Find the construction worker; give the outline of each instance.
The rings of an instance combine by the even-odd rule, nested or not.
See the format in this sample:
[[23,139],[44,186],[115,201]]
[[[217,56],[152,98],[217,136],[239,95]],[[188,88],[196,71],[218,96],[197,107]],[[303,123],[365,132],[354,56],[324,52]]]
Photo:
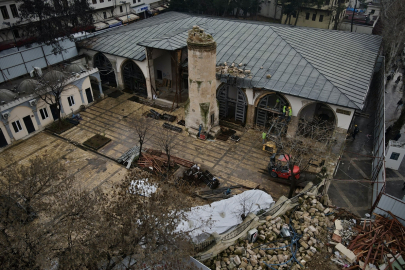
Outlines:
[[280,101],[278,97],[276,100],[276,103],[274,107],[275,108],[279,107],[279,105]]
[[357,125],[356,124],[352,134],[353,139],[354,141],[356,136],[360,131]]
[[288,106],[284,105],[283,110],[283,116],[287,115],[286,114],[287,107]]
[[292,116],[292,108],[290,107],[288,107],[288,121],[290,121]]
[[262,137],[263,145],[265,142],[265,138],[266,140],[267,133],[263,131],[262,133]]

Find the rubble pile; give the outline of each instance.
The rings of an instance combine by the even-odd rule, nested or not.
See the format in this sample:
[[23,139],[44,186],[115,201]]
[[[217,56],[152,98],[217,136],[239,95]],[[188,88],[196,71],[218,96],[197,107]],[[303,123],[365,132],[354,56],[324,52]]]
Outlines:
[[241,63],[237,64],[233,63],[232,64],[228,66],[227,62],[226,62],[219,64],[216,68],[216,72],[222,74],[228,74],[232,76],[236,76],[242,78],[246,77],[251,78],[252,78],[251,71],[248,69],[246,69],[246,64]]
[[328,227],[334,227],[333,221],[335,218],[330,208],[324,207],[320,201],[314,196],[305,195],[299,198],[299,205],[293,209],[286,212],[284,215],[273,218],[269,216],[266,218],[266,222],[257,228],[258,232],[257,242],[252,243],[245,239],[241,239],[205,264],[212,269],[218,270],[233,269],[249,270],[258,269],[308,269],[306,265],[317,252],[322,249],[326,249],[326,244],[322,239],[321,234],[325,234]]
[[375,214],[374,213],[375,219],[365,219],[354,229],[358,230],[358,234],[355,238],[351,240],[348,249],[352,251],[355,255],[360,267],[365,265],[370,269],[391,269],[391,264],[398,264],[403,265],[404,263],[403,259],[405,254],[405,228],[393,215],[391,219]]

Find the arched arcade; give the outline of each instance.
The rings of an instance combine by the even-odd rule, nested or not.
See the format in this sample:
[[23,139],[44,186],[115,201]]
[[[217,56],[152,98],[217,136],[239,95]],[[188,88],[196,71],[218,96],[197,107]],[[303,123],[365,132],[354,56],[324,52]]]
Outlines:
[[127,90],[135,94],[145,97],[147,97],[147,93],[146,80],[143,73],[139,67],[131,60],[128,60],[123,63],[121,70],[122,70],[122,77],[125,90]]
[[103,84],[107,84],[114,87],[117,87],[117,83],[115,75],[115,72],[111,63],[105,55],[101,53],[98,53],[94,55],[93,65],[99,69],[101,80]]
[[219,118],[222,120],[234,122],[238,124],[244,125],[246,121],[246,115],[248,102],[245,93],[239,88],[231,85],[223,84],[218,88],[217,93],[217,98],[219,109]]

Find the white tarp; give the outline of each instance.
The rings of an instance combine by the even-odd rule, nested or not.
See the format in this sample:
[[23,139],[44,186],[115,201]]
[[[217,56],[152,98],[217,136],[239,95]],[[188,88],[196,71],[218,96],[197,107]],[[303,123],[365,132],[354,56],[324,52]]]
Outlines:
[[139,19],[139,16],[138,16],[134,14],[128,14],[128,17],[127,15],[119,17],[118,19],[122,21],[124,23]]
[[105,23],[101,22],[97,23],[96,23],[93,25],[97,28],[95,28],[96,32],[98,30],[104,29],[109,27],[109,25]]
[[[188,215],[188,220],[180,223],[177,229],[178,230],[188,231],[194,229],[192,236],[197,243],[205,240],[211,233],[216,232],[220,234],[228,230],[242,222],[241,216],[243,213],[247,214],[252,212],[255,213],[262,209],[268,209],[274,201],[270,195],[260,190],[250,190],[234,196],[228,199],[219,201],[206,205],[192,208]],[[211,226],[201,226],[201,221],[203,220],[208,221],[210,218],[212,222]]]

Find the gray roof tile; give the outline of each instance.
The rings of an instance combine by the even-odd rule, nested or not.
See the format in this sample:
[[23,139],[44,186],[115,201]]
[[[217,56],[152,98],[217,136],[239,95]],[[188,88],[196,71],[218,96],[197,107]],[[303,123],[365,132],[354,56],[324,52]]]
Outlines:
[[[229,62],[237,64],[241,63],[246,64],[246,69],[250,69],[252,78],[237,79],[240,86],[262,88],[357,109],[363,108],[381,41],[379,36],[309,28],[292,27],[258,22],[249,22],[210,17],[196,16],[173,12],[169,12],[89,38],[80,42],[79,46],[140,61],[146,60],[144,47],[149,47],[170,50],[175,50],[186,47],[187,31],[194,25],[198,25],[214,36],[217,43],[217,63]],[[272,75],[271,79],[266,78],[267,73]]]

